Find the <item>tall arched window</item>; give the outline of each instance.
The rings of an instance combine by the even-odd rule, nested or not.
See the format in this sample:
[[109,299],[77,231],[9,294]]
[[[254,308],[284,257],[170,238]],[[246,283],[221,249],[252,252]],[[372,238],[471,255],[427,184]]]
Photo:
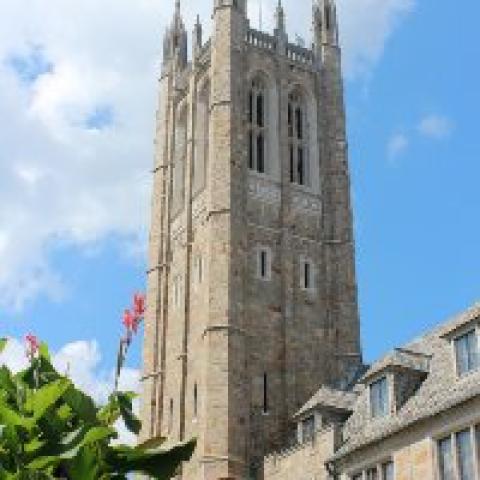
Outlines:
[[182,210],[184,205],[185,189],[185,167],[187,151],[187,109],[185,105],[177,112],[175,127],[175,143],[173,169],[172,213],[175,214]]
[[305,103],[303,97],[300,93],[296,92],[289,95],[288,112],[289,159],[290,165],[290,181],[295,184],[310,186],[310,181],[309,155],[308,144],[308,135],[306,111]]
[[193,194],[200,192],[205,186],[209,152],[210,114],[210,84],[207,82],[200,91],[198,96],[196,126],[196,131],[195,152],[193,162]]
[[266,90],[264,82],[259,78],[255,78],[251,83],[248,100],[248,153],[249,169],[261,173],[265,173],[267,169],[266,160],[266,147],[267,143],[266,120],[267,116],[266,107]]

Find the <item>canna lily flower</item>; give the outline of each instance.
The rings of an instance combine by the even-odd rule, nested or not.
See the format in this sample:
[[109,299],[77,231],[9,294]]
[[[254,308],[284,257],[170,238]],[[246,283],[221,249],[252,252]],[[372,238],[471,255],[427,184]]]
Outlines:
[[145,296],[144,294],[136,293],[134,296],[133,300],[134,306],[133,308],[135,317],[139,320],[144,317],[145,311]]
[[31,359],[33,359],[38,352],[40,348],[40,343],[37,337],[34,335],[30,333],[30,334],[26,335],[25,339],[26,343],[26,352],[27,356]]
[[123,319],[123,323],[128,333],[135,332],[136,332],[137,328],[137,323],[135,315],[131,312],[132,311],[128,309],[124,311]]

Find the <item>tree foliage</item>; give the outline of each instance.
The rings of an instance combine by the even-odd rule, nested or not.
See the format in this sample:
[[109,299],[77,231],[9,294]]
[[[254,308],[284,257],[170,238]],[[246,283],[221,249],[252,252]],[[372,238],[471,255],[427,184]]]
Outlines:
[[[114,392],[106,405],[98,407],[91,398],[76,387],[69,378],[58,373],[53,366],[46,345],[42,344],[35,355],[31,355],[29,367],[14,375],[6,366],[0,367],[0,480],[38,480],[59,478],[74,480],[118,480],[127,479],[127,473],[138,472],[156,479],[168,479],[174,475],[183,461],[189,460],[195,447],[195,441],[180,444],[171,448],[163,448],[161,442],[135,447],[112,444],[118,436],[114,424],[121,418],[131,432],[138,434],[142,426],[132,410],[133,393]],[[0,338],[0,354],[8,342]]]

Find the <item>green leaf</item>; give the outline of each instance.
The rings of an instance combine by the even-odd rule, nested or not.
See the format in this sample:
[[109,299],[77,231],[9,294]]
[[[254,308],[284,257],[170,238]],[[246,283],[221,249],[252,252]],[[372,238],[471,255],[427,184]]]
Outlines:
[[32,412],[34,421],[36,422],[42,418],[48,410],[55,406],[59,400],[71,386],[71,381],[64,379],[60,379],[41,388],[30,398],[25,406],[27,410]]
[[141,427],[141,423],[138,419],[133,412],[132,397],[133,393],[117,393],[116,395],[117,397],[121,415],[127,429],[131,432],[137,435],[140,433]]
[[172,477],[176,472],[181,463],[190,460],[197,442],[193,440],[188,442],[177,445],[169,449],[147,450],[123,446],[114,448],[107,458],[107,463],[113,466],[113,471],[120,473],[139,472],[150,476],[156,479],[167,479]]
[[4,351],[8,343],[8,339],[6,338],[0,338],[0,355]]
[[83,421],[88,423],[93,424],[97,423],[97,410],[93,401],[91,398],[79,390],[75,388],[72,383],[70,387],[63,396],[66,403],[79,418]]
[[72,462],[69,462],[68,468],[69,477],[73,480],[97,480],[99,476],[99,467],[100,467],[94,448],[86,446],[79,451],[79,453]]

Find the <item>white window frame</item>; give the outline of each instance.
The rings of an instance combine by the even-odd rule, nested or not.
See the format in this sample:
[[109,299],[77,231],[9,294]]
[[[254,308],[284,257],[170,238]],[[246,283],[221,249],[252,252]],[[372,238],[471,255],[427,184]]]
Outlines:
[[[458,378],[462,378],[480,370],[480,327],[478,323],[477,324],[471,325],[466,326],[461,330],[453,337],[451,342],[453,359],[455,367],[455,373]],[[477,343],[477,367],[470,370],[466,372],[460,372],[458,360],[457,355],[456,342],[471,332],[475,332]]]
[[[380,376],[374,380],[369,384],[369,393],[368,397],[370,417],[373,419],[378,419],[387,417],[390,414],[391,410],[392,395],[390,389],[391,380],[389,375],[388,374]],[[374,414],[372,400],[372,388],[376,385],[385,380],[386,390],[386,412],[383,414]]]
[[[256,279],[267,282],[271,280],[272,274],[272,252],[270,247],[264,246],[258,246],[256,250]],[[265,271],[265,275],[262,275],[262,255],[265,254],[266,258]]]
[[393,477],[395,480],[396,470],[395,462],[392,457],[383,458],[383,459],[368,466],[359,471],[358,470],[348,476],[350,480],[355,480],[358,478],[362,480],[368,480],[367,473],[371,470],[376,470],[377,474],[377,480],[383,480],[383,467],[387,464],[391,463],[393,466]]
[[464,425],[448,434],[445,434],[434,438],[435,475],[437,480],[442,480],[440,466],[440,455],[439,446],[440,442],[448,438],[450,438],[452,446],[452,460],[454,463],[454,474],[455,480],[460,480],[460,474],[459,453],[457,443],[457,435],[465,430],[469,430],[472,443],[472,449],[474,470],[475,480],[480,480],[480,460],[477,453],[480,451],[480,446],[476,434],[476,429],[480,428],[480,424],[474,424],[472,425]]

